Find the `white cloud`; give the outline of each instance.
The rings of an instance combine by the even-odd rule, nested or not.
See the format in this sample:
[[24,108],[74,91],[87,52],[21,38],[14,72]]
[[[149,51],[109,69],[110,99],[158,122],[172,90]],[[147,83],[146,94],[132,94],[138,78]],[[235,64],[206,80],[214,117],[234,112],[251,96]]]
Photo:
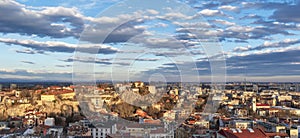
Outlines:
[[229,26],[237,25],[235,24],[237,23],[227,21],[225,20],[220,19],[216,19],[214,20],[210,20],[215,23],[224,25]]
[[252,47],[249,45],[245,47],[236,47],[232,50],[235,52],[240,52],[249,51]]
[[224,13],[222,11],[216,10],[205,9],[203,11],[202,9],[199,13],[202,15],[207,16],[224,16]]
[[248,26],[244,26],[234,25],[236,26],[231,26],[225,29],[228,31],[239,32],[241,33],[242,32],[250,32],[254,30],[255,28],[256,27]]
[[155,10],[151,9],[146,10],[151,14],[155,15],[159,14],[159,12]]
[[49,41],[43,42],[32,40],[22,40],[6,38],[0,38],[0,42],[10,45],[19,45],[24,47],[33,49],[34,50],[48,52],[60,52],[73,53],[77,47],[78,48],[80,49],[80,52],[93,53],[98,54],[94,52],[96,51],[94,50],[99,50],[99,53],[104,54],[110,54],[114,53],[118,51],[118,49],[107,45],[91,44],[81,44],[79,45],[62,42],[53,41]]
[[235,6],[228,5],[225,5],[218,7],[218,9],[230,11],[235,11],[235,12],[239,11],[239,8]]

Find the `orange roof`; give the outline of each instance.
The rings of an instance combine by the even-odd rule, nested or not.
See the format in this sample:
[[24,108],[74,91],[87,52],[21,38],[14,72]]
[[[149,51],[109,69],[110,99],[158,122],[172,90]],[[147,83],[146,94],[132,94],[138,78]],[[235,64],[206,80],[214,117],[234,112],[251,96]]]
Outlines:
[[147,113],[142,110],[138,109],[136,112],[136,114],[140,116],[145,117],[147,116]]
[[57,86],[50,86],[50,89],[61,89],[63,87]]
[[247,129],[241,129],[242,132],[241,133],[237,132],[235,134],[232,130],[228,129],[223,129],[218,132],[220,134],[226,137],[227,138],[268,138],[268,137],[264,131],[260,129],[256,128],[252,129],[255,131],[252,133]]
[[195,120],[192,120],[188,121],[188,124],[195,124],[196,121]]
[[261,103],[257,103],[256,106],[269,106],[271,105]]
[[282,137],[286,137],[290,136],[286,133],[266,133],[267,136],[272,137],[278,136]]
[[154,120],[148,119],[144,119],[144,123],[155,124],[160,124],[162,122],[159,120]]
[[43,95],[56,95],[61,94],[72,93],[75,91],[69,90],[58,90],[60,91],[55,91],[47,92]]

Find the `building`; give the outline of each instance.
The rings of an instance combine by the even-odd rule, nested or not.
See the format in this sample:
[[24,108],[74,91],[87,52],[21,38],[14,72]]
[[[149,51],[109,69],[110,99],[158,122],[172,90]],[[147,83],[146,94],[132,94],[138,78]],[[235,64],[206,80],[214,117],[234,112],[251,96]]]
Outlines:
[[148,86],[148,89],[151,94],[156,94],[156,87],[154,86]]
[[37,126],[40,125],[44,125],[45,119],[46,121],[47,114],[44,112],[39,112],[36,110],[27,110],[26,109],[24,118],[23,120],[23,124],[30,126],[35,126],[33,125]]
[[51,101],[51,102],[55,100],[55,95],[53,94],[42,94],[41,97],[41,101]]
[[95,138],[106,138],[110,135],[112,134],[116,134],[117,130],[117,125],[115,123],[111,123],[107,122],[108,123],[101,124],[100,126],[94,127],[89,127],[90,132],[92,137]]
[[174,138],[174,131],[167,131],[163,128],[157,128],[159,129],[151,130],[150,129],[149,136],[147,137],[152,138]]
[[209,127],[209,121],[203,120],[198,120],[200,121],[195,121],[194,126],[195,124],[198,128],[202,128],[209,129],[210,125]]
[[136,81],[138,82],[134,82],[134,86],[138,88],[140,87],[144,87],[144,83],[140,81]]
[[231,126],[234,128],[239,129],[245,129],[253,127],[252,126],[252,125],[251,121],[238,120],[234,120],[231,122]]
[[222,129],[218,132],[217,133],[217,138],[268,138],[267,134],[262,130],[257,128],[251,129],[253,128],[241,129],[232,129],[224,128],[226,129]]
[[286,127],[282,125],[277,124],[269,122],[267,122],[257,121],[257,125],[266,132],[270,132],[271,134],[271,132],[276,133],[286,133]]

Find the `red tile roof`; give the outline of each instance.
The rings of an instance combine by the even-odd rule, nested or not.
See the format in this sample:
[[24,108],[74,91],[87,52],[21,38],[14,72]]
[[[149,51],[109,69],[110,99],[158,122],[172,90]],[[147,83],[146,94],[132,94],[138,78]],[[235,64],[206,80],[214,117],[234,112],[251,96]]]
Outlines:
[[267,136],[272,137],[278,136],[282,137],[286,137],[290,136],[286,133],[266,133]]
[[144,119],[144,123],[155,124],[160,124],[162,122],[160,120],[156,120],[148,119]]
[[237,132],[235,133],[230,129],[226,128],[228,129],[223,129],[218,132],[220,134],[226,137],[227,138],[268,138],[268,137],[264,131],[260,129],[256,128],[252,129],[255,131],[251,133],[248,129],[241,129],[242,131],[241,133]]
[[69,90],[60,90],[58,91],[54,91],[46,92],[45,95],[56,95],[61,94],[72,93],[75,91]]
[[256,106],[269,106],[271,105],[261,103],[257,103]]

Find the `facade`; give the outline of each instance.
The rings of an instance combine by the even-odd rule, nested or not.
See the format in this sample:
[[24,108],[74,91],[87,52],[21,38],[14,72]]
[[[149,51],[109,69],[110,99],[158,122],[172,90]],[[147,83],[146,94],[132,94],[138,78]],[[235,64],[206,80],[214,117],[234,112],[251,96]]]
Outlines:
[[92,137],[95,138],[106,138],[111,134],[116,134],[117,130],[117,125],[112,123],[105,123],[103,126],[99,127],[90,127],[89,129]]
[[41,97],[41,101],[50,101],[51,102],[55,100],[55,95],[51,94],[42,94]]

